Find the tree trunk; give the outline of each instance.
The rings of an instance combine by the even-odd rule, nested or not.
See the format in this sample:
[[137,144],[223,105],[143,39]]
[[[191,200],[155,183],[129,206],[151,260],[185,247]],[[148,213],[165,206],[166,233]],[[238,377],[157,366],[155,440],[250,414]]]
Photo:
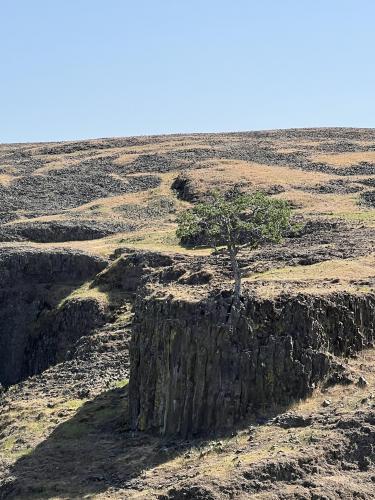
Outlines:
[[238,302],[241,294],[241,273],[239,267],[235,249],[231,247],[228,247],[231,263],[235,284],[234,291],[234,297],[236,302]]

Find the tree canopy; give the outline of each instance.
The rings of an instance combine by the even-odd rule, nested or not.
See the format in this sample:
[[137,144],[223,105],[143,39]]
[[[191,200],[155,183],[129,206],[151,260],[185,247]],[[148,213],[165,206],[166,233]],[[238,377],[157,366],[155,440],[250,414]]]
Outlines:
[[235,281],[235,293],[239,296],[241,287],[241,276],[237,260],[237,256],[240,245],[243,244],[253,249],[257,248],[262,241],[267,241],[276,243],[281,241],[285,232],[290,226],[291,208],[286,201],[273,198],[261,192],[246,194],[232,191],[224,194],[214,193],[207,202],[202,202],[183,212],[177,217],[178,227],[176,233],[178,238],[182,241],[204,235],[205,243],[215,249],[219,246],[225,246],[229,254]]

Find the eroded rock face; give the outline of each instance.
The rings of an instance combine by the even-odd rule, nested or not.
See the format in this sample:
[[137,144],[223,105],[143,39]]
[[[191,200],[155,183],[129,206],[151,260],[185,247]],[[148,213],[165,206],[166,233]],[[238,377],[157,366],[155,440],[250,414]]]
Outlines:
[[169,299],[144,299],[138,303],[131,347],[130,410],[133,427],[142,430],[152,430],[164,435],[178,435],[184,437],[230,429],[251,412],[276,406],[287,405],[292,401],[307,396],[317,384],[330,374],[334,368],[333,355],[350,355],[371,344],[374,336],[375,310],[375,297],[339,294],[329,297],[298,296],[281,298],[275,301],[247,299],[240,314],[233,314],[227,298],[222,297],[199,303]]
[[29,241],[46,243],[51,242],[59,242],[88,240],[100,238],[122,231],[130,231],[134,230],[136,226],[131,224],[103,222],[91,220],[67,220],[63,221],[59,221],[37,222],[33,221],[4,226],[0,226],[0,241]]
[[94,282],[94,285],[100,287],[104,286],[109,287],[114,290],[119,289],[127,293],[134,294],[138,289],[153,273],[173,267],[174,259],[170,256],[148,251],[141,251],[127,254],[119,257],[116,251],[112,258],[118,258],[116,262],[102,273],[98,275]]
[[45,251],[33,249],[18,248],[10,249],[0,249],[0,277],[1,289],[18,287],[22,285],[34,286],[38,284],[69,283],[77,281],[85,281],[96,275],[100,271],[106,267],[107,262],[103,259],[77,251],[61,250],[51,250]]
[[[97,327],[104,324],[106,316],[106,310],[103,304],[96,300],[91,298],[69,300],[60,307],[51,311],[43,310],[37,323],[27,337],[21,363],[18,370],[19,374],[18,378],[22,379],[25,375],[29,376],[35,374],[40,373],[50,366],[63,361],[70,357],[70,350],[78,339],[87,335]],[[8,371],[14,374],[14,369]]]
[[78,252],[60,250],[40,251],[31,249],[17,250],[0,251],[0,383],[6,386],[15,383],[32,374],[39,372],[50,365],[63,359],[73,341],[80,336],[87,334],[103,317],[104,312],[99,304],[93,300],[77,300],[57,306],[61,300],[82,283],[92,278],[107,265],[106,261]]

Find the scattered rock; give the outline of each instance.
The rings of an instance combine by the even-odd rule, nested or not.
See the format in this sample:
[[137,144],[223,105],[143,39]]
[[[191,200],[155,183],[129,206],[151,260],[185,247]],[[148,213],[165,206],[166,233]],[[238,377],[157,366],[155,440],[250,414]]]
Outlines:
[[192,285],[208,284],[213,278],[213,276],[214,276],[212,272],[208,270],[200,270],[200,271],[193,273],[192,273],[187,276],[183,275],[178,281],[183,284]]
[[179,486],[171,488],[168,492],[167,496],[162,495],[158,497],[161,500],[218,500],[220,497],[207,487],[199,485],[189,485],[185,486]]
[[359,387],[366,387],[368,384],[367,380],[362,376],[360,376],[356,384]]
[[188,175],[185,171],[184,173],[179,174],[173,182],[171,188],[176,191],[179,199],[192,202],[197,201],[198,197],[197,188],[194,182]]
[[312,421],[312,417],[298,414],[294,413],[286,413],[276,417],[272,422],[273,423],[285,429],[293,428],[298,427],[305,427],[311,425]]

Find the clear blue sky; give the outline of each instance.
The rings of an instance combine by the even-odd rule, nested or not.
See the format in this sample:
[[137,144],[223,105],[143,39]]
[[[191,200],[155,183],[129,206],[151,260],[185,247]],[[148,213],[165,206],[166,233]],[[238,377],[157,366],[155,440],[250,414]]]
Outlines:
[[319,126],[342,126],[375,127],[375,0],[55,0],[0,0],[0,142],[37,141],[182,132],[227,131]]

